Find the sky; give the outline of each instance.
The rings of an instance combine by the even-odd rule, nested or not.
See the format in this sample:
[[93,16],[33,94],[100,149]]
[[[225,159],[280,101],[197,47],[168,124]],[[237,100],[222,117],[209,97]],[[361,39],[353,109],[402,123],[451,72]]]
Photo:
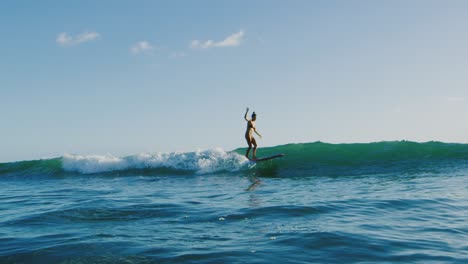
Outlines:
[[110,154],[118,156],[152,152],[192,151],[219,147],[228,150],[246,146],[244,135],[246,126],[243,116],[247,106],[257,113],[257,129],[264,137],[258,141],[260,147],[319,141],[335,143],[369,142],[394,140],[468,142],[468,57],[468,1],[398,1],[269,0],[223,1],[129,1],[117,0],[87,1],[29,1],[5,0],[0,2],[0,162],[56,157],[66,154]]

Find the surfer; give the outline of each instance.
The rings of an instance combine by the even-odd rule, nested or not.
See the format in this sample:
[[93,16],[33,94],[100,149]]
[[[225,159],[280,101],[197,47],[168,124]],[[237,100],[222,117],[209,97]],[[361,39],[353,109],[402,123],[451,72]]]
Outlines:
[[247,129],[245,135],[248,144],[248,148],[245,155],[249,160],[249,153],[253,145],[253,154],[252,156],[253,160],[257,160],[256,156],[257,144],[255,139],[253,136],[253,132],[255,132],[261,139],[262,137],[257,131],[255,126],[256,116],[255,112],[252,113],[251,118],[252,119],[247,119],[247,115],[249,111],[249,108],[247,108],[245,113],[244,118],[247,122]]

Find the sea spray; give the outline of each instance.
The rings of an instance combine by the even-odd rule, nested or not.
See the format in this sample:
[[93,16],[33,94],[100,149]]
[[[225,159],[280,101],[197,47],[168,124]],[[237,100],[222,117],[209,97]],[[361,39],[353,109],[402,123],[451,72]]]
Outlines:
[[150,169],[170,169],[176,171],[182,171],[203,174],[225,171],[238,171],[245,167],[248,161],[245,157],[233,152],[226,152],[219,148],[207,150],[201,150],[193,152],[178,152],[156,153],[145,153],[122,157],[116,157],[112,155],[87,155],[87,156],[68,154],[64,155],[62,159],[62,166],[65,171],[79,172],[85,174],[121,171],[129,170]]

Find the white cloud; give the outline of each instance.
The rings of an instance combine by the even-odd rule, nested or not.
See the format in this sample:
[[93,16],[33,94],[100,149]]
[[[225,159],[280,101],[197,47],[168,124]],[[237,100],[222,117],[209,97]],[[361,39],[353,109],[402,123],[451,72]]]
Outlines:
[[191,43],[191,47],[197,49],[205,49],[217,47],[230,47],[239,46],[241,43],[243,39],[244,35],[244,31],[242,30],[238,32],[231,35],[227,37],[223,40],[218,42],[211,40],[204,41],[194,40]]
[[465,98],[461,97],[446,97],[445,100],[449,102],[461,102],[465,101]]
[[145,41],[140,41],[131,47],[130,50],[133,54],[137,54],[141,53],[148,52],[152,51],[153,49],[152,45],[149,42]]
[[170,54],[169,53],[169,58],[175,59],[180,58],[186,57],[188,55],[184,52],[174,52]]
[[87,31],[77,35],[76,36],[72,36],[65,32],[59,33],[56,39],[56,43],[61,46],[70,46],[77,45],[83,43],[92,41],[100,37],[100,33],[92,31],[90,32]]

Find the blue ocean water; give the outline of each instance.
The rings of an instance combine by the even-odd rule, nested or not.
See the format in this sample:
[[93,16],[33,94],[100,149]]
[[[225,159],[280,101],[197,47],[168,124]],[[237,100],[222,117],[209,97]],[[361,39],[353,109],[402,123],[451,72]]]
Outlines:
[[181,153],[149,153],[123,157],[66,155],[55,159],[6,163],[0,164],[0,263],[398,263],[468,263],[468,145],[435,142],[419,143],[403,141],[359,144],[328,144],[319,142],[258,149],[258,157],[283,152],[285,157],[256,164],[243,158],[244,148],[229,152],[219,149]]

